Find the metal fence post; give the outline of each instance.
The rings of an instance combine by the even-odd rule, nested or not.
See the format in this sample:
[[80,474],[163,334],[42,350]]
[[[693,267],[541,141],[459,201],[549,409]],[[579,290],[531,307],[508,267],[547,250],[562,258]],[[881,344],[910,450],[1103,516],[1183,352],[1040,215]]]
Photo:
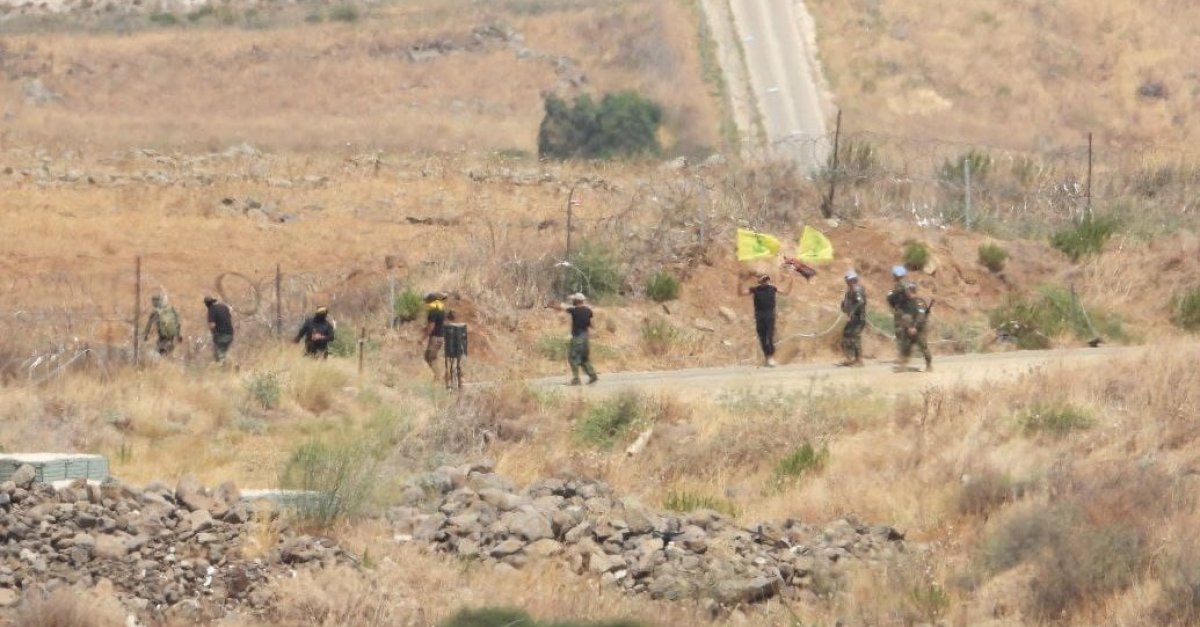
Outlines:
[[135,295],[133,327],[133,362],[135,366],[140,365],[140,343],[141,335],[139,331],[141,316],[142,278],[142,266],[140,254],[135,260]]

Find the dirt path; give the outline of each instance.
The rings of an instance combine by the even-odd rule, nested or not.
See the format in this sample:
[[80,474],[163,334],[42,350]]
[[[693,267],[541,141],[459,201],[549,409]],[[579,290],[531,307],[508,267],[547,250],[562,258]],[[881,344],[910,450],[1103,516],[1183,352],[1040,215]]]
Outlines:
[[[1009,381],[1027,373],[1095,365],[1110,360],[1141,355],[1155,347],[1106,347],[959,355],[936,357],[934,372],[895,373],[890,362],[870,363],[862,368],[843,368],[828,364],[807,363],[782,366],[770,369],[746,366],[719,367],[657,372],[602,373],[598,384],[575,388],[586,394],[609,394],[617,390],[670,391],[686,397],[702,397],[736,389],[825,390],[869,388],[873,393],[893,395],[917,394],[928,388],[962,385],[975,386],[990,382]],[[565,377],[537,379],[532,384],[542,386],[565,386]]]

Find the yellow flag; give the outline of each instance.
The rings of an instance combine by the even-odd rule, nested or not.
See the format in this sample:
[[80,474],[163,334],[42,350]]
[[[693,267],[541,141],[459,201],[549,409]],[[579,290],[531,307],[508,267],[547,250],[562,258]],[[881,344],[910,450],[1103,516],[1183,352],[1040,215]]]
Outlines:
[[806,225],[802,231],[797,250],[797,259],[806,263],[823,263],[832,261],[834,257],[832,243],[824,234]]
[[767,258],[777,255],[781,247],[781,242],[773,236],[739,228],[737,232],[736,246],[737,260],[744,261]]

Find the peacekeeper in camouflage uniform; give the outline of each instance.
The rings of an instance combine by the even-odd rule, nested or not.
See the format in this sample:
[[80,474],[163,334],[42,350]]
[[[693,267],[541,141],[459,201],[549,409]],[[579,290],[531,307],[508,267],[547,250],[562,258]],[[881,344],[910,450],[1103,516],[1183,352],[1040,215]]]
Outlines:
[[898,353],[902,350],[902,324],[901,319],[903,314],[902,308],[905,298],[905,279],[907,272],[906,268],[900,264],[892,267],[892,275],[894,279],[894,284],[892,289],[888,294],[886,298],[889,306],[893,314],[894,334],[895,341]]
[[932,358],[926,339],[926,332],[930,307],[925,301],[917,296],[917,287],[915,283],[910,282],[905,285],[905,297],[901,306],[900,328],[902,332],[900,338],[900,361],[897,367],[897,371],[908,371],[907,362],[914,347],[919,348],[925,359],[926,372],[932,372]]
[[152,310],[148,317],[143,336],[143,341],[147,341],[152,331],[156,334],[156,350],[159,355],[166,357],[172,353],[176,345],[183,341],[178,313],[167,301],[166,295],[156,294],[151,297]]
[[853,269],[844,274],[847,287],[841,306],[841,311],[849,318],[843,330],[842,346],[845,356],[845,361],[838,365],[859,367],[863,366],[861,337],[866,325],[866,294],[857,274]]

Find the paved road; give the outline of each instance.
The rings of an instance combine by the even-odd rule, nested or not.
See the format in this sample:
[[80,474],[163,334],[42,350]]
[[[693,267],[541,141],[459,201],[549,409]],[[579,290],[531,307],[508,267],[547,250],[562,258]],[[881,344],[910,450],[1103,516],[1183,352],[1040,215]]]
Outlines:
[[794,0],[729,0],[753,90],[772,153],[793,158],[806,170],[815,171],[825,164],[829,148],[825,138],[826,126],[814,73],[814,50],[809,50]]
[[[976,386],[988,383],[1011,380],[1030,372],[1077,368],[1118,358],[1137,357],[1155,348],[1133,346],[1008,352],[943,356],[935,356],[934,372],[895,373],[891,362],[872,363],[862,368],[843,368],[828,364],[808,363],[782,366],[770,369],[746,366],[707,368],[653,372],[602,373],[598,384],[575,388],[586,394],[606,394],[625,389],[652,391],[666,390],[687,397],[711,396],[723,391],[759,388],[789,390],[821,390],[870,388],[874,393],[896,395],[915,394],[934,386],[945,387],[959,385]],[[535,379],[534,385],[551,387],[565,386],[566,377]]]

